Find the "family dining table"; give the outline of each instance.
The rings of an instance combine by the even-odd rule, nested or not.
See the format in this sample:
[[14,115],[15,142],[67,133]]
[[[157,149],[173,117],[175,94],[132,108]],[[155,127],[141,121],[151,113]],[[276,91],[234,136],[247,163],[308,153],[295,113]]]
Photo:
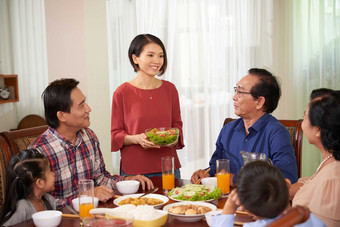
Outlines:
[[[164,226],[169,227],[187,227],[192,226],[199,227],[204,226],[204,227],[208,226],[207,222],[204,219],[198,222],[183,222],[176,219],[172,216],[168,214],[168,220]],[[80,219],[75,217],[62,217],[61,223],[60,223],[59,227],[80,227]],[[255,221],[251,217],[246,214],[242,213],[236,213],[235,219],[234,226],[242,226],[243,223]],[[154,186],[160,189],[154,193],[164,195],[162,187],[162,177],[151,177],[152,183],[153,181]],[[223,209],[225,203],[228,197],[222,197],[209,203],[215,204],[218,209]],[[114,208],[117,206],[113,202],[114,198],[113,198],[104,203],[100,202],[97,208]],[[17,227],[33,227],[35,226],[32,219],[31,219],[13,226]],[[175,187],[180,187],[190,183],[190,180],[179,179],[175,179]],[[60,210],[65,214],[72,214],[66,207]],[[172,203],[177,202],[170,199],[164,206]],[[122,195],[116,189],[115,191],[115,195]],[[138,193],[143,193],[141,186]]]

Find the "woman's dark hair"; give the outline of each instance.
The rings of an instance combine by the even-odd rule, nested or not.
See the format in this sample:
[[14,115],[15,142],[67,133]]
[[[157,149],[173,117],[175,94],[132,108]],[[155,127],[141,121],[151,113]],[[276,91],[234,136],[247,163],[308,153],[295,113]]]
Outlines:
[[265,97],[264,111],[268,113],[272,113],[277,107],[281,94],[281,89],[278,81],[276,77],[271,73],[264,69],[253,68],[248,71],[249,75],[254,75],[258,77],[259,78],[259,82],[255,85],[252,87],[250,92],[251,94],[254,98],[258,98],[261,96]]
[[69,113],[72,105],[72,102],[70,96],[72,90],[78,86],[79,82],[74,79],[64,79],[56,80],[50,83],[48,87],[43,91],[42,97],[44,102],[45,116],[46,121],[49,126],[56,129],[59,125],[59,121],[57,115],[57,111],[61,111]]
[[310,100],[312,100],[316,98],[324,96],[328,94],[332,91],[333,91],[332,89],[324,88],[318,88],[320,89],[315,89],[311,92],[310,96]]
[[323,146],[331,153],[333,153],[333,155],[336,160],[340,160],[340,89],[335,91],[331,91],[318,98],[311,100],[309,107],[309,118],[312,126],[318,126],[320,129],[321,141]]
[[157,37],[153,35],[149,34],[140,34],[135,37],[132,41],[129,48],[128,53],[129,59],[131,64],[134,69],[135,73],[136,72],[140,69],[139,68],[138,64],[135,64],[132,57],[133,54],[138,57],[139,57],[141,53],[143,50],[144,46],[150,43],[154,43],[159,45],[162,48],[164,61],[162,66],[159,72],[158,76],[160,76],[164,74],[166,70],[167,66],[167,56],[166,51],[164,45],[161,40]]
[[240,171],[237,178],[236,185],[238,196],[244,207],[252,213],[258,216],[266,218],[274,218],[282,213],[288,205],[289,201],[289,194],[286,182],[280,170],[275,166],[263,161],[253,161],[244,165]]
[[16,209],[16,204],[19,200],[24,199],[28,199],[33,193],[33,185],[38,178],[45,179],[45,174],[48,167],[49,169],[49,161],[44,155],[40,153],[35,149],[28,149],[20,152],[16,155],[11,158],[8,165],[6,173],[6,194],[5,201],[3,209],[1,213],[0,220],[0,227],[15,213]]

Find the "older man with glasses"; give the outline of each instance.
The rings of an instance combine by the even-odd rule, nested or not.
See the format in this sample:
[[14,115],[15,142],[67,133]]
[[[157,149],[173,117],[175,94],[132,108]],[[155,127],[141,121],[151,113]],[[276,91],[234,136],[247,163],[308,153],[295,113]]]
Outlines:
[[[276,109],[281,95],[281,89],[276,77],[264,69],[253,68],[248,71],[248,74],[239,81],[234,89],[235,93],[233,97],[235,114],[241,118],[229,123],[223,127],[216,142],[216,149],[211,158],[209,163],[210,167],[209,176],[215,176],[216,172],[216,159],[230,159],[230,184],[233,184],[233,180],[244,164],[241,151],[264,153],[267,157],[271,159],[274,165],[280,169],[283,175],[293,183],[297,182],[297,168],[294,150],[290,142],[290,137],[289,133],[283,125],[274,117],[270,114]],[[200,178],[208,177],[208,174],[204,175],[205,169],[199,169],[192,174],[191,181],[193,184]]]

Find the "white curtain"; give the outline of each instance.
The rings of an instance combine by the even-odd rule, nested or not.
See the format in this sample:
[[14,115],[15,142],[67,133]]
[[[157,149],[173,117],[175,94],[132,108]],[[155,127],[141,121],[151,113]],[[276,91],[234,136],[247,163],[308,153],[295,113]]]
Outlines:
[[41,99],[41,95],[48,82],[47,61],[46,39],[45,12],[44,0],[0,0],[0,57],[2,74],[18,74],[19,94],[20,101],[16,103],[2,104],[1,107],[0,115],[11,112],[15,115],[16,125],[20,119],[29,114],[38,114],[43,116],[43,105]]
[[[194,170],[207,167],[210,158],[215,148],[215,143],[224,120],[227,117],[235,117],[232,100],[233,88],[239,79],[244,76],[251,67],[259,67],[271,69],[272,65],[272,22],[273,18],[272,7],[272,1],[267,0],[233,0],[227,1],[213,0],[107,0],[107,8],[109,43],[109,55],[111,90],[111,95],[118,86],[136,76],[129,62],[127,53],[130,42],[139,33],[150,33],[159,37],[165,44],[168,56],[168,69],[163,78],[174,83],[179,91],[184,132],[185,148],[178,151],[182,167],[181,172],[183,178],[189,179]],[[119,155],[113,158],[115,167],[119,165]]]
[[[287,1],[288,7],[288,17],[290,30],[288,38],[289,48],[289,73],[291,76],[291,87],[293,91],[290,95],[292,103],[295,103],[295,107],[291,111],[295,111],[301,115],[306,108],[309,98],[310,93],[313,89],[323,87],[335,89],[340,89],[340,0],[325,0],[321,1],[309,0],[302,0],[300,1],[292,0]],[[304,138],[303,148],[303,176],[309,176],[314,173],[321,160],[320,152],[313,146],[309,144],[306,138]]]

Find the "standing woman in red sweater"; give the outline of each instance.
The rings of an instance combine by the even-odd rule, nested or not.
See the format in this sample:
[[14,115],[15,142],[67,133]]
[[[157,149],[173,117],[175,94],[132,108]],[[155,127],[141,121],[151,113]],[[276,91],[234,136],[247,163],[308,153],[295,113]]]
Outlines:
[[[150,34],[140,34],[132,40],[128,53],[131,64],[137,74],[135,78],[128,82],[124,83],[117,88],[113,95],[111,126],[111,151],[121,151],[121,175],[129,175],[142,174],[148,177],[157,176],[161,176],[161,157],[166,156],[170,156],[174,157],[175,163],[175,178],[180,178],[180,173],[179,168],[181,167],[176,150],[184,148],[181,115],[178,93],[176,87],[169,81],[157,79],[156,76],[160,76],[165,73],[167,66],[167,57],[165,47],[160,39]],[[170,147],[161,147],[148,140],[144,130],[157,127],[170,127],[179,129],[180,135],[177,143]]]

